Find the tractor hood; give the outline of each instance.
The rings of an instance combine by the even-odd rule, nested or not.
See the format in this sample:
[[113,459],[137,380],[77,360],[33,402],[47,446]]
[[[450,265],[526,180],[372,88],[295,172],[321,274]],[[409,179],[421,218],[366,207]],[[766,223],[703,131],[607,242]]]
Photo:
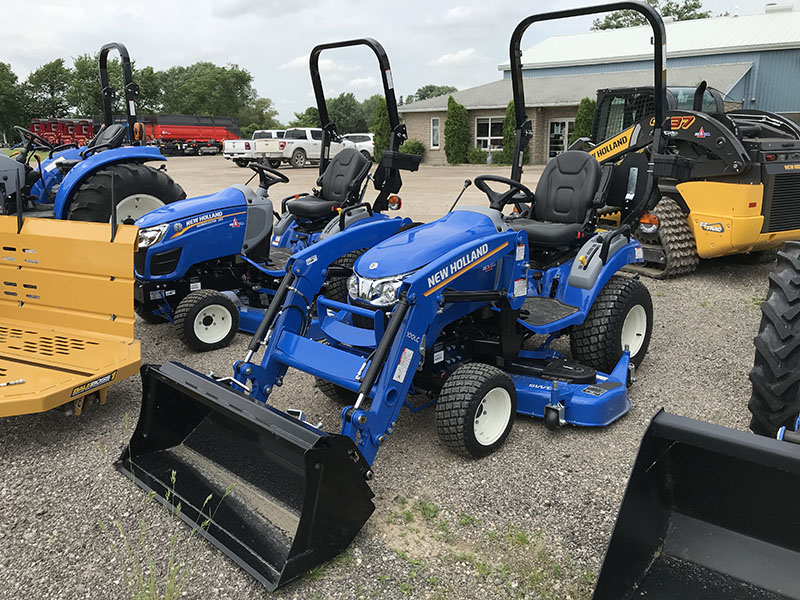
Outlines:
[[[135,224],[141,229],[165,223],[182,222],[183,227],[189,226],[194,222],[217,218],[220,212],[232,208],[239,208],[244,211],[246,207],[245,191],[239,186],[233,186],[212,194],[178,201],[149,212],[138,219]],[[245,188],[252,194],[251,188]]]
[[498,232],[498,227],[503,227],[498,215],[494,220],[490,215],[488,209],[464,209],[449,213],[434,222],[404,231],[380,243],[363,254],[355,264],[354,269],[359,276],[370,279],[377,279],[411,272],[425,266],[458,246]]

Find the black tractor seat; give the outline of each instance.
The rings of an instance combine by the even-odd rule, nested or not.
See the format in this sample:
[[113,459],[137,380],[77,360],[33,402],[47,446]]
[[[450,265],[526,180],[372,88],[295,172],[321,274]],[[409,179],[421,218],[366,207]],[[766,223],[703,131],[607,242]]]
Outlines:
[[528,236],[529,246],[532,251],[537,247],[555,248],[570,245],[581,239],[578,234],[590,225],[593,211],[603,203],[598,197],[602,170],[596,159],[588,153],[580,151],[566,151],[553,158],[545,168],[534,193],[535,201],[527,216],[509,220],[509,226],[516,231],[525,231]]
[[337,209],[358,202],[361,186],[371,166],[371,162],[354,148],[346,148],[338,152],[327,166],[322,176],[318,178],[317,183],[320,187],[318,195],[303,196],[289,201],[286,206],[288,211],[296,217],[313,221],[320,220],[329,220],[336,215]]
[[101,147],[104,149],[111,149],[120,147],[125,139],[126,133],[126,127],[120,124],[114,124],[100,128],[100,130],[87,145],[88,148]]

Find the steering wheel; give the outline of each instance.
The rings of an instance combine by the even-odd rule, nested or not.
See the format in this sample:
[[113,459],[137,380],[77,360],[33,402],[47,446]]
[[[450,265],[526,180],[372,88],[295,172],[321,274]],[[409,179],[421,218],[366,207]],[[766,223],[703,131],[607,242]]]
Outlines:
[[259,186],[266,190],[271,186],[278,183],[289,183],[289,178],[283,173],[278,170],[257,162],[250,162],[248,166],[259,175]]
[[29,150],[42,149],[51,150],[54,146],[49,141],[35,133],[19,126],[14,126],[14,128],[19,134],[24,142],[26,142],[30,146]]
[[48,158],[52,158],[55,153],[71,148],[79,148],[78,144],[73,142],[68,143],[53,147],[50,151]]
[[[503,207],[507,204],[512,203],[530,203],[534,201],[534,195],[532,191],[520,182],[505,177],[494,175],[483,175],[475,178],[474,181],[476,187],[487,195],[490,203],[490,208],[502,211]],[[501,193],[494,190],[490,187],[487,182],[494,182],[504,184],[510,187],[508,190]]]

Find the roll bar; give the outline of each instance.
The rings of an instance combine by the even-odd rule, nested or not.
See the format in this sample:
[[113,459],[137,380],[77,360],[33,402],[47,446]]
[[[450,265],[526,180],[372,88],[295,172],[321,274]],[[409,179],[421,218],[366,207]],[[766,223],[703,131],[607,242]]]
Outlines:
[[116,91],[111,87],[107,67],[109,51],[115,50],[119,53],[122,65],[123,80],[125,100],[125,106],[128,128],[128,138],[134,146],[139,144],[134,138],[134,126],[137,121],[136,115],[135,102],[139,95],[139,86],[133,81],[131,60],[126,48],[122,43],[112,42],[102,46],[99,57],[99,69],[103,109],[104,126],[109,126],[113,124],[113,116],[112,103]]
[[666,86],[666,36],[663,20],[657,11],[649,5],[636,1],[623,1],[533,15],[528,17],[519,23],[512,34],[509,51],[516,124],[515,142],[511,178],[517,181],[521,181],[522,169],[523,151],[532,136],[532,125],[525,112],[524,88],[522,70],[522,53],[520,48],[521,38],[529,26],[534,23],[622,10],[633,10],[643,15],[651,27],[653,32],[654,67],[655,121],[653,135],[653,154],[660,154],[663,147],[662,127],[664,118]]
[[368,47],[376,55],[380,69],[383,87],[388,113],[391,132],[388,151],[397,151],[399,147],[407,138],[406,126],[400,123],[392,75],[388,57],[382,45],[373,38],[360,38],[345,41],[322,44],[315,46],[310,53],[310,70],[313,88],[323,132],[323,136],[319,167],[319,173],[322,175],[329,161],[330,142],[340,139],[334,123],[330,121],[319,70],[319,55],[325,50],[363,45]]

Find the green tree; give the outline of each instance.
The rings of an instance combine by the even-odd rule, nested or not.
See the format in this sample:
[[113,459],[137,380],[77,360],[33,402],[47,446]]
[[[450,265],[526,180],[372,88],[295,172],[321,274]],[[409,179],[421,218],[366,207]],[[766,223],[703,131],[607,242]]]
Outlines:
[[65,97],[70,84],[71,72],[65,65],[63,59],[58,58],[43,65],[30,73],[25,83],[25,91],[29,104],[27,108],[31,116],[37,116],[47,118],[60,118],[68,115],[69,103]]
[[445,85],[438,85],[428,84],[419,88],[413,97],[415,101],[419,101],[431,98],[450,94],[457,91],[456,87]]
[[379,103],[385,102],[383,94],[375,94],[362,101],[361,106],[361,115],[365,122],[366,128],[362,131],[371,131],[372,126],[375,118],[377,107]]
[[194,115],[222,115],[239,116],[252,99],[251,76],[249,72],[235,65],[221,67],[209,62],[198,62],[187,67],[177,66],[166,70],[161,77],[163,93],[163,109],[164,113]]
[[380,160],[384,150],[388,150],[391,135],[391,131],[387,106],[385,101],[382,101],[377,104],[372,126],[371,130],[374,135],[374,156],[375,160]]
[[295,112],[294,115],[295,118],[289,122],[288,127],[321,127],[321,122],[318,110],[316,107],[308,107],[306,110],[300,113]]
[[247,106],[246,106],[238,116],[240,123],[245,124],[241,128],[242,137],[246,138],[250,138],[255,130],[264,129],[282,129],[283,126],[278,119],[278,112],[271,99],[257,97]]
[[353,132],[358,121],[362,115],[362,104],[357,100],[352,92],[344,92],[335,98],[326,100],[329,119],[336,125],[337,131],[341,134]]
[[[707,18],[711,16],[712,12],[702,10],[702,0],[666,0],[662,5],[659,0],[645,0],[649,4],[655,8],[664,16],[671,16],[678,20],[690,20]],[[623,28],[647,24],[644,18],[639,12],[628,10],[611,12],[602,19],[598,18],[593,21],[592,30],[602,30]]]
[[[515,108],[513,100],[508,103],[503,125],[503,148],[500,154],[500,159],[503,164],[512,164],[514,156],[516,129],[516,123]],[[523,150],[523,163],[527,164],[529,160],[530,149],[528,143]]]
[[21,122],[22,117],[20,108],[22,103],[22,91],[18,83],[18,79],[15,73],[11,70],[11,66],[6,63],[0,62],[0,139],[2,138],[2,134],[5,133],[10,144],[19,141],[17,136],[13,129],[13,125],[20,125],[27,128],[28,124]]
[[450,96],[448,99],[448,106],[444,130],[444,147],[447,160],[449,164],[461,164],[467,162],[467,155],[470,144],[470,132],[468,120],[468,114],[466,108]]
[[584,97],[580,102],[575,119],[574,128],[569,139],[569,144],[574,143],[579,137],[590,137],[592,133],[592,129],[594,118],[596,105],[596,101],[588,97]]

